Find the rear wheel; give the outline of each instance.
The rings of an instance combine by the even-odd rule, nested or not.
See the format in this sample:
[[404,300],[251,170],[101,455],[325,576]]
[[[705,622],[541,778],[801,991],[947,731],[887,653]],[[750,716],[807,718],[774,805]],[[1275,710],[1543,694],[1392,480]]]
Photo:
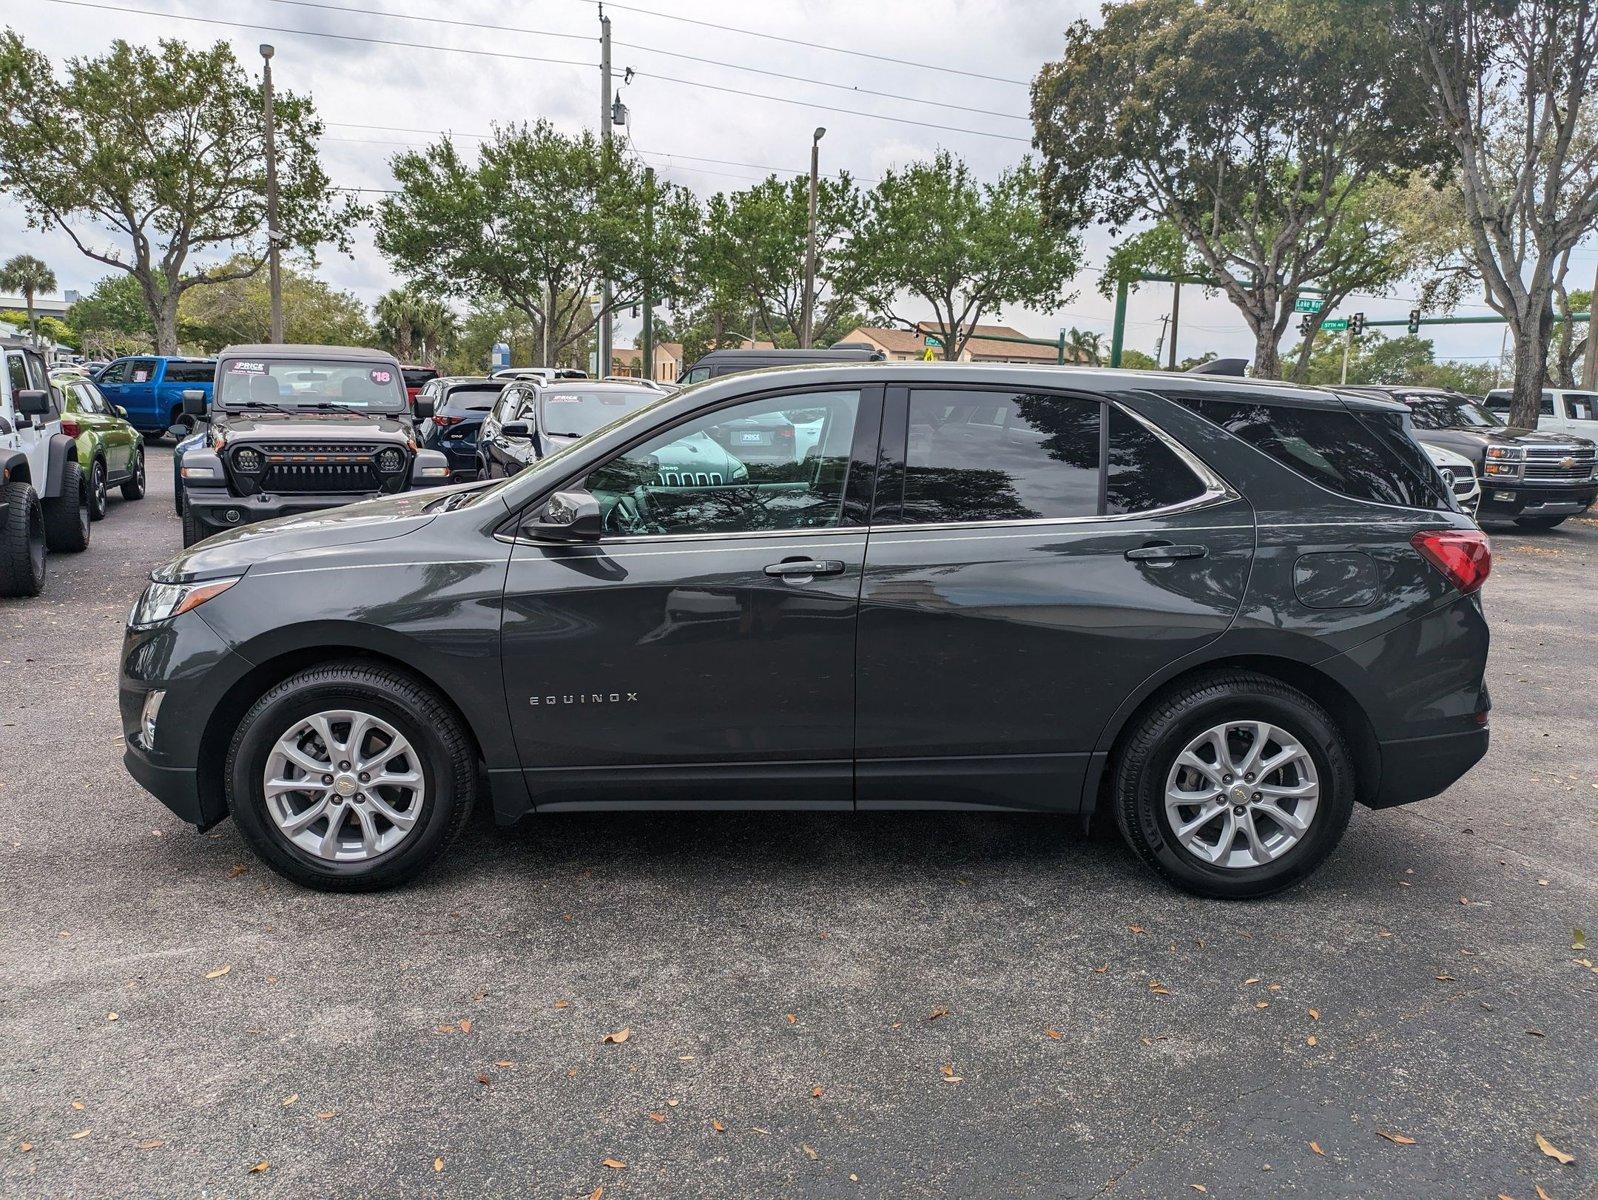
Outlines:
[[224,765],[229,805],[245,837],[272,869],[294,881],[323,891],[377,891],[409,881],[440,856],[467,823],[476,787],[476,751],[453,711],[439,696],[407,675],[385,667],[349,662],[305,670],[270,689],[244,714]]
[[1556,528],[1568,519],[1568,514],[1558,516],[1538,516],[1517,518],[1514,523],[1520,527],[1528,529],[1545,530]]
[[91,520],[102,520],[106,515],[108,504],[106,467],[103,459],[96,458],[91,465],[88,484]]
[[79,552],[87,548],[90,539],[91,509],[89,485],[76,459],[69,459],[64,464],[59,495],[43,502],[44,525],[46,544],[51,551]]
[[1190,893],[1217,898],[1248,898],[1270,894],[1306,878],[1340,841],[1353,807],[1355,783],[1352,755],[1333,719],[1306,694],[1276,680],[1248,672],[1226,672],[1187,683],[1158,698],[1142,715],[1119,756],[1113,779],[1117,822],[1127,843],[1162,876]]
[[146,491],[145,455],[142,445],[135,448],[135,456],[132,476],[121,485],[121,494],[125,500],[134,501],[141,499]]
[[0,596],[35,596],[43,589],[46,567],[46,550],[42,509],[38,496],[27,482],[13,482],[0,485],[0,497],[3,501],[4,520],[0,525]]

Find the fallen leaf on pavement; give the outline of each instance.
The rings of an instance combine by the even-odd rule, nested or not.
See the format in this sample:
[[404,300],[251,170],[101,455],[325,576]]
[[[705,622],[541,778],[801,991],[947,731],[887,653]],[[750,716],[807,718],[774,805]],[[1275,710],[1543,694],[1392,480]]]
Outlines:
[[248,1173],[263,1173],[270,1169],[268,1160],[261,1160],[249,1169]]
[[954,1069],[952,1064],[946,1064],[940,1068],[944,1083],[957,1084],[962,1081],[962,1077],[958,1076],[954,1074]]
[[1538,1147],[1545,1155],[1558,1161],[1563,1165],[1567,1165],[1575,1161],[1574,1156],[1555,1148],[1543,1135],[1539,1133],[1535,1135],[1535,1140]]
[[29,1142],[23,1142],[19,1144],[19,1150],[23,1152],[30,1152],[33,1148],[33,1144]]
[[930,1021],[945,1017],[949,1014],[949,1010],[945,1007],[940,1006],[933,1009],[926,1019]]
[[247,869],[243,864],[235,864],[229,872],[229,878],[236,878],[246,873]]
[[795,1024],[797,1020],[796,1014],[788,1013],[785,1017],[786,1022],[791,1025]]
[[813,1087],[811,1094],[812,1098],[821,1098],[824,1093],[824,1089],[819,1085]]
[[1585,934],[1581,928],[1573,928],[1572,950],[1577,951],[1583,951],[1587,949]]
[[814,1160],[818,1158],[818,1152],[807,1144],[801,1143],[801,1149],[810,1159]]
[[1314,1008],[1307,1009],[1310,1018],[1317,1021],[1321,1019],[1321,1014],[1319,1010]]
[[1400,1145],[1412,1145],[1417,1144],[1416,1139],[1411,1138],[1403,1134],[1376,1130],[1377,1135],[1394,1143]]
[[625,1028],[605,1035],[602,1039],[602,1044],[608,1043],[613,1044],[621,1044],[627,1041],[631,1034],[630,1028]]
[[1149,985],[1150,989],[1153,994],[1165,996],[1171,994],[1167,988],[1157,980],[1151,980]]
[[1318,1037],[1311,1035],[1306,1038],[1306,1044],[1311,1047],[1314,1047],[1318,1045]]
[[1434,976],[1437,981],[1456,981],[1455,977],[1450,974],[1445,973]]
[[653,1111],[647,1114],[650,1120],[656,1123],[662,1123],[666,1121],[666,1116],[663,1112]]
[[718,1132],[725,1132],[726,1126],[718,1119],[712,1119],[711,1124],[713,1129]]
[[1141,935],[1146,933],[1146,929],[1140,925],[1133,924],[1128,926],[1129,930],[1135,935]]
[[143,1150],[147,1150],[159,1148],[167,1145],[164,1139],[148,1139],[137,1143],[137,1148]]
[[488,1086],[492,1083],[488,1075],[479,1073],[476,1077],[477,1082],[484,1086]]
[[332,1118],[336,1115],[336,1111],[329,1110],[316,1113],[315,1116],[320,1120],[328,1120]]
[[566,1000],[558,1000],[552,1005],[556,1009],[564,1009],[568,1007],[570,1002]]
[[1107,963],[1102,966],[1093,969],[1093,973],[1104,975],[1109,969],[1109,964]]
[[1540,1200],[1552,1200],[1552,1197],[1545,1191],[1541,1185],[1534,1185],[1536,1193]]
[[626,1165],[623,1161],[613,1158],[606,1158],[602,1161],[602,1165],[614,1170],[624,1169]]
[[1047,1030],[1046,1031],[1046,1036],[1053,1040],[1060,1040],[1063,1036],[1061,1032],[1052,1028]]
[[299,1097],[299,1093],[294,1093],[282,1100],[281,1104],[285,1107],[293,1106],[298,1101]]
[[71,1101],[70,1106],[76,1111],[84,1111],[86,1107],[84,1103],[80,1101]]
[[587,1200],[601,1200],[604,1192],[603,1185],[599,1185],[588,1195]]
[[1316,1141],[1311,1141],[1308,1145],[1312,1152],[1317,1155],[1324,1157],[1325,1153]]
[[70,1136],[72,1140],[80,1140],[88,1136],[91,1132],[91,1128],[86,1128],[71,1135]]
[[107,1022],[113,1022],[119,1020],[119,1014],[113,1011],[107,1013]]
[[232,971],[232,964],[227,964],[211,971],[206,974],[206,979],[211,980],[225,976]]
[[469,1019],[462,1019],[459,1023],[459,1028],[462,1033],[470,1033],[472,1028],[472,1021]]
[[1197,1192],[1202,1193],[1207,1193],[1209,1189],[1204,1185],[1195,1183],[1190,1185],[1190,1187]]
[[1259,983],[1260,979],[1257,977],[1251,977],[1244,980],[1244,986],[1250,986]]
[[436,1157],[433,1163],[433,1168],[436,1174],[442,1172],[444,1168],[444,1160],[440,1157]]

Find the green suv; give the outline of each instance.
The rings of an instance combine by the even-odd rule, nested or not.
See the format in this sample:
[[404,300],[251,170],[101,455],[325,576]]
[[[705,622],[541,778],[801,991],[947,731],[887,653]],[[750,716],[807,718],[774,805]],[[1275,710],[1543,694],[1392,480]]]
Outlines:
[[75,439],[78,461],[89,491],[90,515],[96,521],[106,516],[108,487],[119,484],[125,500],[139,500],[145,493],[146,480],[143,443],[138,432],[126,418],[124,408],[112,405],[89,379],[76,372],[58,372],[51,375],[52,386],[61,396],[62,432]]

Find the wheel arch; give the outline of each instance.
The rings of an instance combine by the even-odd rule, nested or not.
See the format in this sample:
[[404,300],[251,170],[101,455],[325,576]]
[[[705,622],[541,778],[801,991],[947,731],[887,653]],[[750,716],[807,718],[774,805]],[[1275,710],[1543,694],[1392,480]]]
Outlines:
[[388,652],[366,646],[321,642],[283,650],[255,664],[228,687],[213,709],[200,740],[197,758],[201,811],[222,814],[227,812],[224,774],[225,758],[234,732],[251,705],[270,688],[302,670],[337,662],[383,667],[404,675],[433,692],[457,719],[480,760],[484,751],[478,732],[446,688],[413,663]]
[[64,469],[69,458],[74,464],[78,462],[77,441],[63,433],[52,434],[47,447],[47,478],[42,489],[35,485],[42,499],[53,499],[59,497]]
[[1169,691],[1201,677],[1238,670],[1262,675],[1302,691],[1327,711],[1347,740],[1353,757],[1359,798],[1377,795],[1381,774],[1381,752],[1375,730],[1362,705],[1341,683],[1311,664],[1277,655],[1235,654],[1195,664],[1147,686],[1142,692],[1128,699],[1108,725],[1084,786],[1083,811],[1085,822],[1106,798],[1117,757],[1143,714]]
[[32,484],[31,469],[27,458],[19,449],[0,451],[0,482],[22,482]]

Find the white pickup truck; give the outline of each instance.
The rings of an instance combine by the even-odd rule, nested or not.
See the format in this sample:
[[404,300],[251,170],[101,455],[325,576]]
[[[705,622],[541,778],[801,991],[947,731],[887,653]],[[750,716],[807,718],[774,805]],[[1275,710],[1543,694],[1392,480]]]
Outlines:
[[[1598,392],[1563,389],[1546,389],[1542,391],[1537,428],[1546,432],[1577,434],[1585,437],[1598,438]],[[1512,393],[1509,389],[1498,389],[1488,393],[1485,406],[1507,423]]]

